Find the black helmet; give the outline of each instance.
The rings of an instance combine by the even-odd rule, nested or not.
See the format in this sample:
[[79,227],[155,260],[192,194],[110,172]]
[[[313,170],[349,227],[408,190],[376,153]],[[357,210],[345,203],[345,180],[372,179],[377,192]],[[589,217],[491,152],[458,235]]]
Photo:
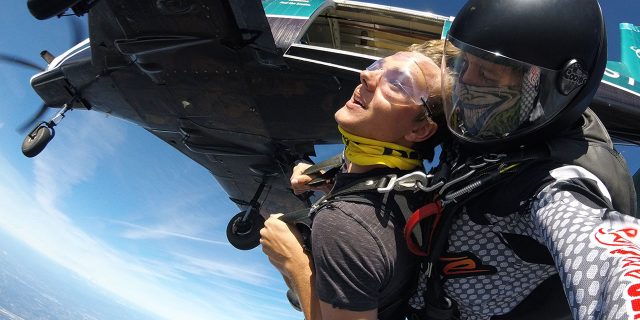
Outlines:
[[485,147],[524,144],[571,126],[587,108],[595,93],[603,75],[607,57],[605,28],[600,6],[596,0],[469,0],[457,15],[448,34],[443,62],[443,72],[452,72],[453,80],[452,100],[445,99],[445,112],[449,129],[457,139],[472,145]]

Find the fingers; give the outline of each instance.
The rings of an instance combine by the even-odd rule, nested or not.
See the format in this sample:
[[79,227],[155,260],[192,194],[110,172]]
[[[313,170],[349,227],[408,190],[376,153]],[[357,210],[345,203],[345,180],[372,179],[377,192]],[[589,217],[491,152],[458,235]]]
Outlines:
[[301,162],[293,168],[292,174],[290,180],[292,189],[296,195],[312,190],[311,186],[305,185],[309,182],[312,181],[312,177],[308,175],[304,175],[303,172],[307,169],[313,165]]
[[293,175],[299,175],[307,169],[312,166],[312,164],[304,162],[299,162],[293,169]]
[[307,184],[313,180],[312,176],[303,174],[304,171],[311,166],[311,164],[305,163],[300,163],[293,168],[292,175],[290,179],[291,187],[295,195],[299,195],[309,191],[320,191],[326,193],[330,191],[333,185],[332,180],[328,179],[323,183],[311,186]]
[[263,251],[268,255],[270,254],[266,250],[270,250],[284,240],[282,240],[290,235],[287,235],[293,232],[290,226],[283,221],[279,219],[283,214],[279,213],[277,214],[272,214],[265,220],[264,227],[260,231],[261,238],[260,239],[260,243],[263,247]]
[[274,214],[270,214],[270,215],[267,220],[274,219],[278,219],[285,214],[281,213],[276,213]]
[[262,246],[262,250],[268,258],[271,263],[284,275],[288,275],[300,266],[307,264],[309,259],[301,244],[302,238],[299,232],[295,226],[290,225],[279,219],[283,214],[272,214],[265,222],[264,226],[260,231],[260,243]]

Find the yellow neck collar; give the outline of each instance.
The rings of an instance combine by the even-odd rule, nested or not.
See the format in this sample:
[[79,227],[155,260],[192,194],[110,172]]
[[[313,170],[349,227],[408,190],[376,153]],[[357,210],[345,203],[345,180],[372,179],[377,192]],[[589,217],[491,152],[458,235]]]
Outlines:
[[344,153],[347,160],[357,165],[367,166],[374,165],[383,165],[390,168],[397,168],[403,170],[410,170],[422,165],[422,159],[418,152],[412,149],[397,144],[370,139],[354,135],[347,132],[338,125],[338,128],[342,135],[343,142],[345,145],[345,149]]

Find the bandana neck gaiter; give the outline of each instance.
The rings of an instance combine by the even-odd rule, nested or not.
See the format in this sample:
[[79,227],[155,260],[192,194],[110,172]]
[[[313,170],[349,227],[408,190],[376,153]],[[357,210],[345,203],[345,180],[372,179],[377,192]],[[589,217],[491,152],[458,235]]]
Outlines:
[[354,135],[346,131],[339,126],[338,128],[342,135],[342,139],[345,146],[344,156],[347,160],[355,164],[363,166],[378,165],[383,165],[390,168],[397,168],[403,170],[410,170],[422,165],[422,159],[418,152],[410,148],[392,143],[375,140]]
[[479,137],[501,137],[506,136],[521,125],[520,116],[519,104],[521,96],[520,90],[516,90],[504,87],[495,88],[493,87],[481,87],[466,85],[459,82],[455,88],[457,97],[456,106],[458,119],[464,134]]

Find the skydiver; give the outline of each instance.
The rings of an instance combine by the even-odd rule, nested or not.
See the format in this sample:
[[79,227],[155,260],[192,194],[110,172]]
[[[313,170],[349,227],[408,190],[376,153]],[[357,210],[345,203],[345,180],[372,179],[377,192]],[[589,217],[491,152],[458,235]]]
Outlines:
[[634,188],[624,159],[614,148],[609,136],[597,117],[588,108],[601,80],[606,64],[607,42],[601,10],[596,0],[516,0],[494,1],[469,0],[456,17],[446,40],[447,51],[456,51],[455,56],[445,54],[443,69],[453,73],[452,100],[445,99],[445,113],[453,141],[445,150],[442,167],[458,177],[470,174],[459,196],[448,191],[441,192],[444,208],[437,232],[433,233],[431,251],[423,264],[421,287],[409,301],[419,319],[634,319],[640,317],[640,225],[634,217],[636,208]]
[[[416,264],[402,236],[403,217],[394,201],[387,201],[382,193],[364,195],[355,193],[348,198],[336,199],[314,211],[311,238],[311,254],[306,253],[301,245],[302,240],[298,231],[278,219],[279,215],[271,215],[261,232],[261,242],[263,250],[297,295],[306,319],[402,319],[407,293],[415,284]],[[439,143],[434,137],[439,128],[434,119],[443,119],[440,70],[432,60],[417,52],[401,52],[378,61],[360,73],[361,84],[356,87],[351,98],[334,116],[344,137],[346,162],[344,172],[337,175],[332,192],[336,192],[354,183],[391,174],[403,174],[422,167],[423,155],[433,156],[433,147]]]

